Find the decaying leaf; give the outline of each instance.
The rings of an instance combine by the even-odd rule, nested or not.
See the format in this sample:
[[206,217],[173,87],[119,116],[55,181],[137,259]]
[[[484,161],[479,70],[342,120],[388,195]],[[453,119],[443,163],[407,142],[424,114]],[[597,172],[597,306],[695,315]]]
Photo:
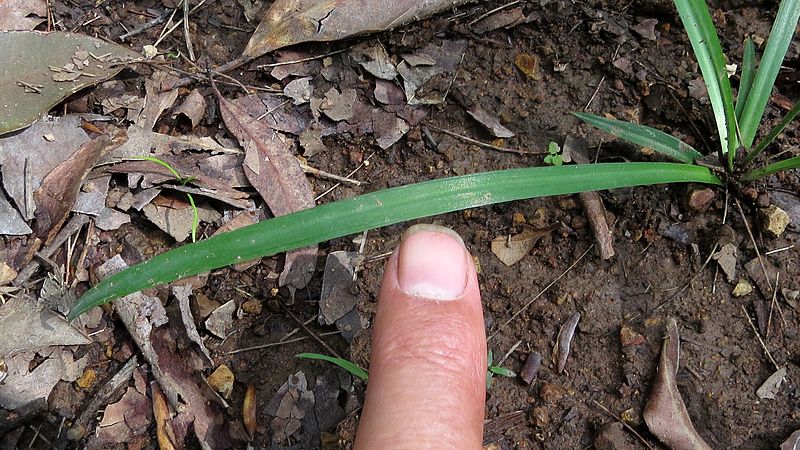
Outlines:
[[176,299],[178,299],[181,318],[188,338],[199,348],[201,356],[207,368],[213,367],[214,361],[204,343],[197,330],[191,310],[189,297],[192,292],[192,286],[189,284],[180,284],[172,286],[172,292]]
[[169,409],[166,397],[156,381],[150,382],[153,401],[153,413],[155,418],[156,428],[156,435],[158,444],[160,450],[174,450],[176,441],[171,424],[172,415]]
[[728,282],[732,282],[736,280],[736,273],[737,249],[736,245],[732,243],[727,243],[711,257],[717,261],[720,267],[725,275]]
[[88,448],[109,448],[115,444],[126,443],[130,445],[141,445],[149,440],[148,429],[152,421],[152,411],[149,399],[146,394],[145,373],[140,368],[134,372],[134,386],[128,387],[125,393],[119,401],[106,406],[101,421],[98,423],[96,433],[91,437]]
[[788,373],[786,368],[782,367],[772,374],[756,391],[757,396],[761,399],[774,399],[778,393],[782,384],[785,380]]
[[501,236],[492,240],[491,245],[491,250],[505,265],[510,266],[518,262],[525,257],[538,241],[539,239],[557,229],[557,226],[544,227],[546,228],[536,229],[527,227],[523,232],[513,236]]
[[25,295],[21,295],[7,301],[0,308],[0,358],[13,352],[38,350],[50,346],[89,345],[92,341],[71,325],[61,316],[55,313],[32,297]]
[[484,110],[476,106],[474,106],[466,111],[468,114],[482,125],[494,136],[500,138],[510,138],[516,135],[514,133],[501,124],[498,118],[488,113]]
[[392,29],[466,3],[471,0],[392,1],[386,2],[351,0],[337,0],[321,2],[317,0],[278,0],[272,4],[257,28],[243,53],[244,58],[253,59],[274,50],[301,42],[318,41],[333,41],[356,35]]
[[26,235],[32,233],[31,229],[19,213],[10,203],[6,197],[4,192],[0,189],[0,235]]
[[[127,64],[141,56],[124,47],[92,37],[73,33],[61,32],[48,33],[8,31],[0,33],[0,59],[3,63],[3,70],[0,74],[0,96],[4,101],[0,106],[0,135],[20,129],[34,122],[66,97],[88,86],[96,85],[117,74]],[[81,62],[80,68],[74,61]]]
[[[282,136],[264,123],[257,120],[236,104],[228,101],[215,89],[224,122],[232,134],[236,136],[245,151],[244,170],[249,180],[265,201],[276,217],[315,206],[314,196],[307,179],[291,149]],[[285,265],[279,279],[279,285],[284,286],[288,285],[294,289],[301,289],[305,287],[313,275],[316,263],[317,249],[315,245],[287,253]]]
[[571,344],[576,328],[581,316],[580,312],[574,312],[560,328],[556,340],[556,344],[553,350],[553,360],[556,365],[556,369],[559,374],[561,374],[565,368],[568,357],[569,357]]
[[796,450],[800,449],[800,429],[791,434],[787,440],[782,443],[779,450]]
[[202,94],[197,89],[193,89],[190,93],[184,100],[182,104],[173,111],[173,117],[180,115],[186,116],[190,120],[193,129],[205,115],[206,109],[206,101]]
[[0,31],[11,31],[32,30],[46,20],[47,12],[47,5],[46,0],[0,0]]
[[315,430],[303,428],[303,424],[315,423],[314,412],[315,397],[313,391],[309,390],[304,372],[299,372],[290,376],[286,383],[281,386],[266,407],[267,414],[273,417],[270,423],[270,430],[272,434],[272,442],[276,444],[284,443],[297,434],[302,433],[305,439]]
[[254,438],[257,427],[256,410],[256,390],[254,384],[248,384],[247,387],[243,402],[243,422],[247,433],[251,440]]
[[47,398],[57,383],[61,380],[72,382],[80,376],[89,359],[87,355],[76,361],[71,351],[58,346],[38,352],[42,362],[36,366],[32,365],[36,356],[35,352],[19,352],[4,358],[7,374],[4,380],[0,385],[0,408],[14,410],[43,398]]
[[234,315],[236,311],[236,303],[234,300],[230,300],[213,311],[205,322],[206,329],[211,333],[221,339],[225,339],[233,325]]
[[655,381],[643,413],[644,420],[651,432],[660,440],[673,450],[711,450],[711,448],[695,430],[677,387],[676,378],[679,360],[680,343],[677,323],[674,318],[669,318]]

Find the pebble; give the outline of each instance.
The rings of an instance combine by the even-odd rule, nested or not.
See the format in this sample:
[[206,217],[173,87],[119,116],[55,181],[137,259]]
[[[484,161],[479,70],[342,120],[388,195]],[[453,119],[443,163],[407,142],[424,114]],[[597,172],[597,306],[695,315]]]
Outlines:
[[732,295],[737,298],[745,296],[749,294],[753,291],[753,287],[747,280],[743,279],[739,279],[737,283],[732,292]]
[[555,384],[544,382],[541,388],[539,393],[544,402],[549,403],[555,403],[566,395],[564,388]]
[[775,238],[781,236],[791,221],[788,214],[780,208],[774,205],[770,205],[768,208],[759,208],[759,216],[761,220],[761,226],[763,231],[771,237]]
[[235,377],[231,370],[224,364],[218,367],[208,378],[208,383],[214,390],[218,392],[226,399],[230,398],[232,391]]

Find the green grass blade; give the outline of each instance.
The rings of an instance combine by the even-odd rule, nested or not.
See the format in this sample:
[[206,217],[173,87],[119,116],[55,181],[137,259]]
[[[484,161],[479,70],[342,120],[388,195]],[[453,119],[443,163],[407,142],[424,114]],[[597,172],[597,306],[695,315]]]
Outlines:
[[91,308],[131,293],[225,266],[254,259],[401,222],[481,206],[523,199],[588,191],[676,182],[694,182],[721,185],[720,181],[708,168],[674,163],[605,163],[594,164],[524,168],[472,174],[423,182],[379,191],[274,218],[171,250],[105,279],[84,294],[69,313],[70,320]]
[[511,370],[504,367],[498,366],[490,366],[488,370],[495,375],[497,375],[507,377],[516,377],[516,373]]
[[305,359],[323,360],[334,364],[346,370],[353,375],[366,381],[368,378],[368,372],[352,362],[347,360],[326,355],[314,353],[303,353],[295,355],[295,357]]
[[705,0],[675,0],[675,4],[691,43],[705,83],[714,114],[723,151],[728,153],[728,160],[729,170],[733,169],[733,162],[737,145],[735,115],[732,91],[727,73],[724,55]]
[[800,156],[796,156],[791,158],[785,159],[754,170],[746,174],[743,178],[744,181],[753,181],[766,176],[782,171],[793,169],[800,167]]
[[740,82],[736,100],[735,113],[737,120],[741,123],[742,113],[751,89],[755,75],[755,47],[752,39],[747,38],[745,44]]
[[608,119],[604,117],[587,113],[572,113],[581,120],[597,128],[634,144],[650,148],[663,155],[687,164],[692,164],[694,160],[704,156],[691,146],[668,134],[654,128],[613,119]]
[[782,0],[779,6],[777,16],[772,28],[766,47],[755,76],[752,87],[747,99],[739,126],[744,147],[750,148],[753,142],[768,101],[771,95],[772,89],[779,70],[791,41],[800,16],[800,0]]
[[145,156],[133,156],[132,158],[134,159],[153,162],[167,168],[179,183],[183,180],[182,178],[175,168],[173,168],[170,164],[163,160],[155,157]]
[[788,124],[794,120],[800,111],[800,101],[797,101],[788,113],[784,117],[756,146],[747,156],[746,163],[749,163],[769,145],[773,142],[776,137],[783,131]]

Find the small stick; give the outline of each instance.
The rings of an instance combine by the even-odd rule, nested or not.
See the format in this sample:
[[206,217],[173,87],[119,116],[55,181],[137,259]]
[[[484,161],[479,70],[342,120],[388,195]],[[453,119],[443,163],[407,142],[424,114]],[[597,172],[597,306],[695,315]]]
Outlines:
[[519,3],[521,0],[516,0],[501,6],[495,8],[479,16],[475,19],[468,23],[468,26],[472,26],[476,23],[485,18],[502,10],[515,5]]
[[509,324],[534,302],[539,298],[570,271],[593,249],[595,244],[593,243],[563,272],[557,277],[533,298],[529,301],[518,311],[495,331],[487,340],[487,342],[493,338],[499,333],[501,329]]
[[427,125],[429,128],[460,139],[478,146],[503,152],[512,153],[520,155],[543,155],[548,153],[546,152],[531,152],[504,147],[501,147],[479,141],[457,133],[431,125]]
[[284,311],[294,320],[298,323],[303,330],[312,338],[322,345],[331,355],[341,359],[344,359],[324,341],[306,326],[306,324],[298,319],[288,308],[282,301],[280,303],[283,307]]
[[[282,340],[275,342],[260,345],[238,349],[224,353],[227,355],[230,355],[250,351],[263,349],[272,347],[279,346],[291,343],[299,342],[310,339],[309,335],[287,340]],[[318,335],[323,337],[338,334],[341,332],[337,331],[331,331],[329,332],[322,333]]]
[[623,420],[621,420],[609,410],[604,406],[595,400],[593,398],[592,402],[594,403],[604,411],[611,417],[615,420],[620,422],[620,423],[640,440],[649,450],[654,450],[654,448],[634,429]]
[[274,67],[294,64],[311,61],[324,58],[341,53],[349,49],[345,48],[322,54],[308,57],[289,61],[278,62],[260,65],[255,68],[261,70]]
[[770,278],[767,272],[761,255],[749,225],[738,198],[734,198],[736,204],[741,216],[748,234],[754,247],[761,268],[765,277],[765,281],[770,289],[773,289],[772,285],[769,279]]
[[160,24],[165,21],[170,14],[170,11],[166,11],[160,15],[154,18],[145,23],[141,26],[124,34],[123,34],[118,37],[121,42],[125,42],[129,38],[140,34],[146,31],[155,26]]
[[795,244],[791,244],[791,245],[784,247],[768,251],[763,254],[766,256],[770,255],[789,250],[795,247]]
[[[362,168],[369,165],[369,160],[374,156],[374,152],[365,158],[363,162],[346,176],[346,178],[350,178],[352,176]],[[341,186],[341,182],[337,182],[336,184],[329,188],[321,194],[315,198],[315,202],[319,200],[340,186]]]
[[188,0],[183,0],[183,17],[184,33],[185,41],[190,60],[195,61],[195,56],[193,51],[193,47],[190,36],[189,21],[189,9]]
[[748,322],[755,334],[761,346],[768,358],[774,366],[777,371],[781,368],[774,359],[771,354],[766,345],[760,336],[752,320],[745,309],[744,305],[741,305],[741,308]]
[[364,182],[352,179],[331,173],[309,166],[302,162],[298,161],[301,168],[304,172],[318,177],[324,178],[328,178],[339,182],[351,184],[355,186],[361,186]]
[[588,111],[588,110],[591,105],[591,104],[599,92],[605,80],[605,75],[603,75],[598,83],[597,87],[584,108],[584,112]]

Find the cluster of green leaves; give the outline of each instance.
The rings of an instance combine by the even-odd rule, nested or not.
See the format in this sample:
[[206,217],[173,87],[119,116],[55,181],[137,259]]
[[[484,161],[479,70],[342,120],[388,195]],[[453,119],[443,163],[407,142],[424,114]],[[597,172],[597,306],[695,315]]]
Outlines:
[[547,148],[548,154],[544,157],[543,162],[548,165],[559,166],[563,164],[561,153],[561,149],[557,143],[553,141],[550,141]]
[[[746,39],[738,93],[735,100],[729,79],[724,55],[705,0],[675,0],[676,6],[689,38],[705,83],[717,126],[721,154],[728,155],[720,163],[731,176],[747,182],[784,170],[800,167],[800,155],[753,169],[748,168],[753,159],[766,149],[800,111],[800,102],[757,144],[753,146],[756,135],[780,67],[792,38],[800,16],[800,0],[783,0],[779,6],[777,16],[757,69],[755,47],[751,39]],[[585,113],[575,113],[578,118],[600,129],[636,145],[647,147],[663,155],[687,164],[692,164],[703,155],[687,143],[654,128]],[[745,152],[738,157],[739,152]]]
[[511,370],[498,365],[493,365],[493,351],[488,349],[487,360],[486,387],[488,391],[491,386],[493,377],[495,376],[512,377],[510,378],[516,377],[516,373]]

